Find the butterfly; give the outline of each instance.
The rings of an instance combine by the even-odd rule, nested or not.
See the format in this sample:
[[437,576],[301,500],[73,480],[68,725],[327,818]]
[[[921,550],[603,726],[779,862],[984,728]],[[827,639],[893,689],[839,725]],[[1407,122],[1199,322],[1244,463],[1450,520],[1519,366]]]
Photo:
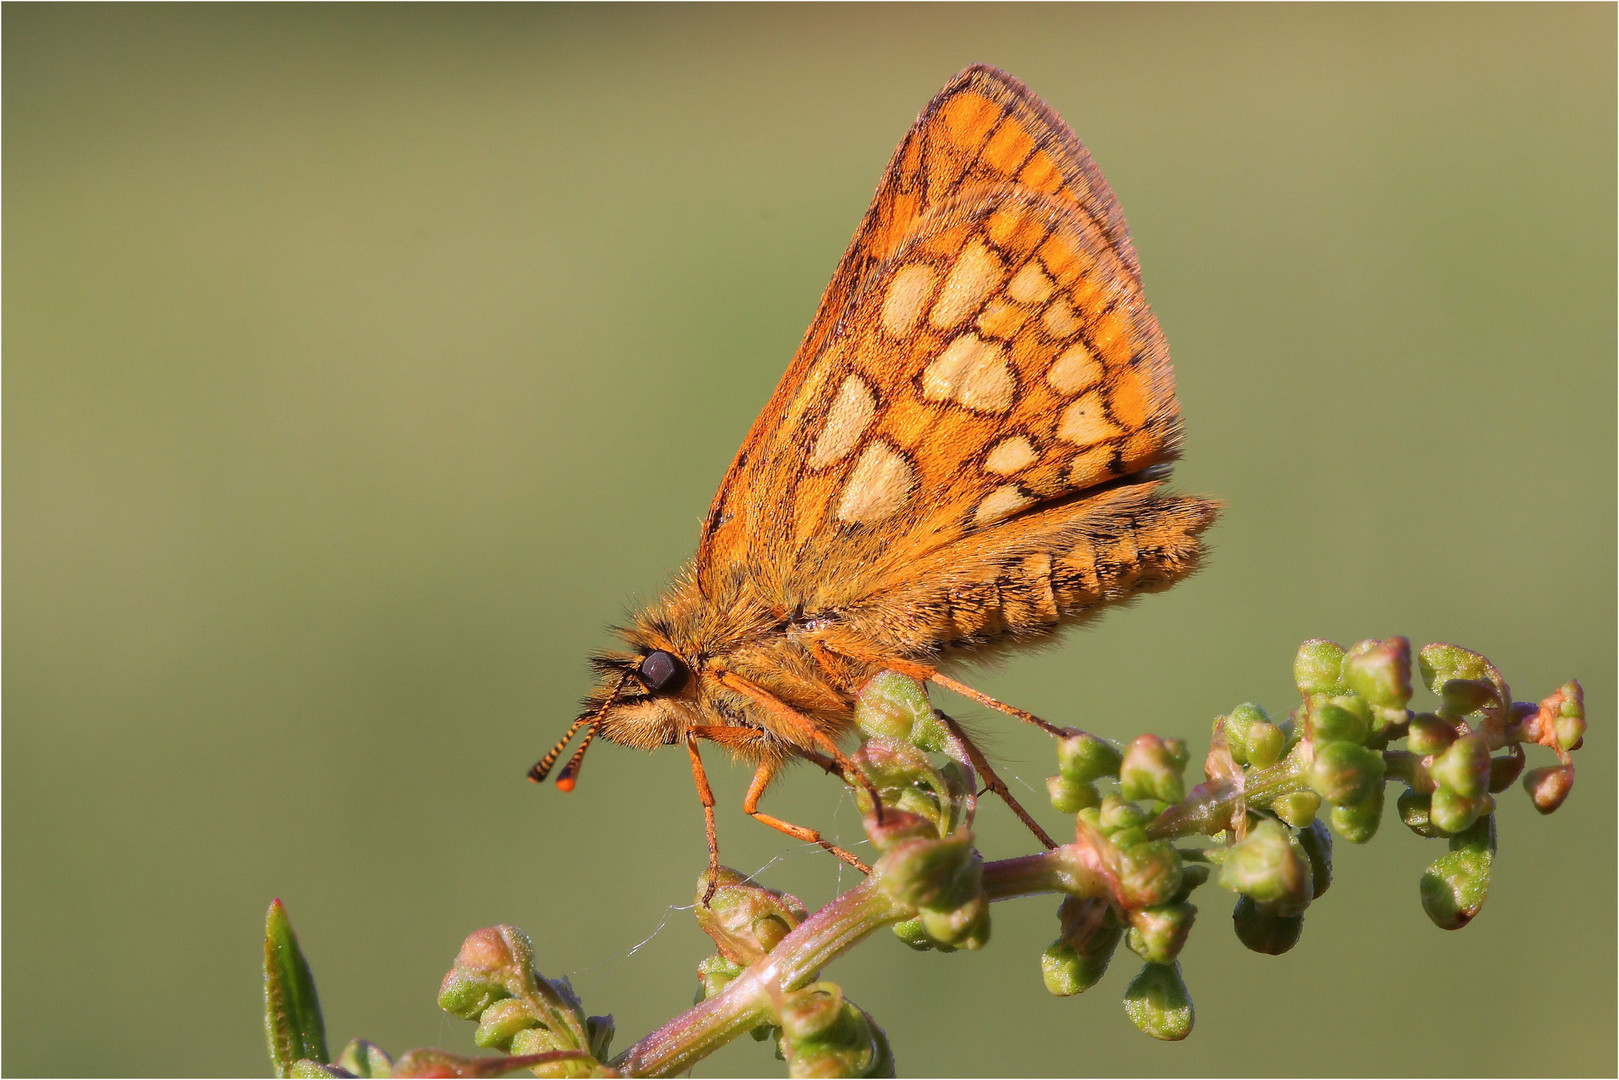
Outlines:
[[[876,673],[894,671],[937,684],[1056,734],[1064,730],[958,682],[941,665],[1051,634],[1109,604],[1168,587],[1197,568],[1216,504],[1163,490],[1180,442],[1180,419],[1165,340],[1143,296],[1138,261],[1118,202],[1085,148],[1061,119],[1018,80],[988,65],[960,71],[929,103],[899,145],[787,371],[744,441],[711,504],[694,559],[659,598],[619,632],[629,648],[593,657],[600,682],[567,734],[528,774],[541,782],[580,729],[586,734],[556,779],[568,791],[594,738],[639,748],[684,745],[705,816],[711,867],[719,866],[713,804],[699,746],[710,743],[757,769],[742,807],[750,817],[867,870],[860,860],[811,829],[763,813],[759,799],[787,763],[806,759],[857,784],[865,782],[845,752],[858,691]],[[1049,848],[1052,842],[967,739],[979,775]]]

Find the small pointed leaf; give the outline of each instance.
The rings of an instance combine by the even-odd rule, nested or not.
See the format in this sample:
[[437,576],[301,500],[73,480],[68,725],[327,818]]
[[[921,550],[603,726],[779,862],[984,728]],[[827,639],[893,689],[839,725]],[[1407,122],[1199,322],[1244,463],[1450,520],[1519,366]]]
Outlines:
[[278,899],[272,902],[267,915],[264,966],[265,1019],[267,1040],[276,1076],[283,1077],[294,1075],[294,1067],[299,1061],[328,1062],[323,1020],[311,971],[302,954],[283,905]]

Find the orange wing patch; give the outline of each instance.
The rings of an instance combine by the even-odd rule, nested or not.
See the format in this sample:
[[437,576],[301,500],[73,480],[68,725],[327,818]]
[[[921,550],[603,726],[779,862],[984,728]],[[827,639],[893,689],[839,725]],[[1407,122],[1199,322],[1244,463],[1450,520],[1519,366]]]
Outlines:
[[856,602],[876,582],[969,534],[981,534],[1071,495],[1174,459],[1179,417],[1163,337],[1126,267],[1096,223],[1050,197],[1005,186],[974,192],[930,215],[887,265],[872,273],[839,325],[812,378],[788,390],[781,416],[794,418],[756,436],[746,489],[737,493],[733,542],[755,551],[791,549],[795,556],[781,585],[785,593],[831,610]]
[[[1080,220],[1112,254],[1123,278],[1137,285],[1138,264],[1118,202],[1086,150],[1065,123],[1017,80],[986,65],[963,70],[929,103],[900,144],[788,370],[739,451],[710,509],[697,555],[699,582],[732,572],[746,562],[744,548],[757,523],[743,522],[747,510],[738,504],[756,476],[760,460],[784,424],[797,436],[799,424],[790,407],[814,373],[836,350],[833,331],[867,289],[870,282],[941,208],[979,189],[1001,186],[1045,194]],[[932,300],[938,320],[949,320],[967,309],[975,291],[997,286],[989,264],[968,264],[940,308],[938,269],[916,261],[907,280],[890,283],[879,323],[893,339],[906,339],[926,313],[924,298]],[[982,338],[1006,342],[1021,333],[1026,313],[1010,306],[992,309],[979,306],[977,331]],[[1049,287],[1030,270],[1005,296],[1021,304]],[[1009,229],[1037,230],[1038,224],[1008,219],[990,223],[989,240],[1002,249],[1009,245]],[[913,411],[895,433],[898,446],[915,445],[920,433]],[[942,259],[962,251],[959,237],[936,237],[935,253]],[[1051,316],[1061,329],[1066,324],[1060,312]],[[1060,264],[1060,252],[1045,261]]]

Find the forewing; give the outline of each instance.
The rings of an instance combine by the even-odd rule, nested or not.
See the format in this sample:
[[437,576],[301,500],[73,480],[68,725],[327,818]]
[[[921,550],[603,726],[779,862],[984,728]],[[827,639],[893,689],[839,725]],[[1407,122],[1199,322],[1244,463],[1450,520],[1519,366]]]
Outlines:
[[1046,195],[1086,225],[1112,253],[1121,276],[1136,284],[1139,268],[1118,203],[1088,153],[1066,124],[1017,79],[985,65],[963,70],[929,103],[899,146],[880,183],[873,202],[838,267],[791,365],[742,445],[713,502],[703,530],[697,563],[700,584],[712,585],[717,578],[740,573],[760,524],[747,496],[766,475],[779,475],[780,461],[766,460],[763,452],[785,428],[795,434],[806,417],[793,407],[806,407],[804,387],[825,360],[835,329],[845,322],[859,297],[869,292],[875,278],[926,221],[976,188],[1003,186]]
[[848,607],[940,548],[1174,459],[1179,416],[1165,342],[1136,282],[1093,221],[1048,196],[1003,186],[966,193],[920,223],[917,232],[862,288],[809,373],[788,400],[784,420],[758,441],[756,471],[738,496],[747,538],[741,557],[753,589],[783,606],[830,612]]

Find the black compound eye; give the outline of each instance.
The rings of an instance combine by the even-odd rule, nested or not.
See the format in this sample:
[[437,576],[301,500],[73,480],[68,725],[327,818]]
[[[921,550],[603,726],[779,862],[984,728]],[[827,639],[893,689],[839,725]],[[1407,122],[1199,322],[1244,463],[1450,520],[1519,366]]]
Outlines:
[[683,661],[667,651],[656,650],[643,657],[639,667],[639,676],[648,689],[654,693],[672,692],[677,691],[684,685],[689,672]]

